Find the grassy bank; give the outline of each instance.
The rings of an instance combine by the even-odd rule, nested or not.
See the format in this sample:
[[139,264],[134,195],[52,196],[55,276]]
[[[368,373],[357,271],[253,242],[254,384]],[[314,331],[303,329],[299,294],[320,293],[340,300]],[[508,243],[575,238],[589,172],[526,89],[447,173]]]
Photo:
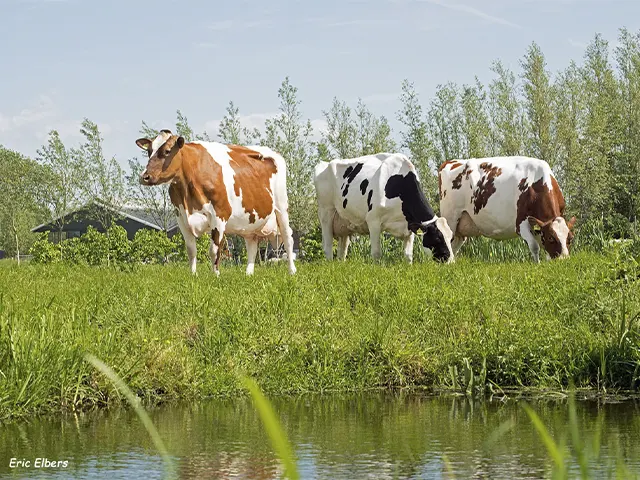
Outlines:
[[574,381],[576,386],[609,389],[635,387],[640,371],[640,333],[634,316],[640,312],[640,282],[624,268],[603,256],[581,253],[568,260],[534,265],[528,262],[488,263],[461,258],[453,265],[387,263],[381,266],[363,262],[299,264],[299,274],[291,278],[283,265],[258,266],[254,278],[245,277],[243,267],[226,267],[218,279],[201,264],[199,277],[193,279],[185,265],[136,267],[127,272],[111,268],[1,264],[0,268],[0,418],[59,409],[85,408],[124,401],[106,379],[82,358],[88,352],[110,365],[139,396],[151,401],[245,394],[237,374],[253,376],[266,394],[413,386],[451,387],[475,393],[509,387],[560,388]]

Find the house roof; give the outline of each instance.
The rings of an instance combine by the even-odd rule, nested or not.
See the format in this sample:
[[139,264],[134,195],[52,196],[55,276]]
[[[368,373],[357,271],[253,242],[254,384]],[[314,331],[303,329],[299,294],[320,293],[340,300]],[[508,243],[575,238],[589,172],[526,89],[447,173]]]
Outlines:
[[[94,200],[55,218],[49,222],[39,225],[31,230],[33,232],[39,232],[47,230],[47,228],[53,228],[55,222],[64,217],[69,216],[87,209],[93,202],[103,208],[108,209],[124,217],[154,229],[159,230],[163,230],[162,226],[158,225],[153,215],[148,212],[148,210],[134,205],[129,205],[119,208],[115,208],[100,200]],[[169,232],[177,228],[177,220],[172,216],[168,222],[168,227],[167,231]]]

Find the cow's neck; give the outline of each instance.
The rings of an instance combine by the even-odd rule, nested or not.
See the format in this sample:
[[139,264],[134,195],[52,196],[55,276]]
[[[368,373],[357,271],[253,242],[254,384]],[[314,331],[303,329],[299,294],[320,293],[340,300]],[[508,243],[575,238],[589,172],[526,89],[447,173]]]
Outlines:
[[169,188],[169,193],[172,204],[178,208],[182,206],[187,213],[191,213],[201,210],[203,206],[207,201],[201,183],[198,179],[195,169],[191,168],[187,165],[182,164],[177,173],[173,179]]

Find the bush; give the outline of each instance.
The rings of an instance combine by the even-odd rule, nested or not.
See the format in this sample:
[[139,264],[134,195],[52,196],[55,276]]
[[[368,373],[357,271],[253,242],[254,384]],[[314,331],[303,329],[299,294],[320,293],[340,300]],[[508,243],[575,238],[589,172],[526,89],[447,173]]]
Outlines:
[[37,240],[32,245],[29,252],[33,257],[32,261],[36,263],[48,264],[57,262],[61,260],[60,246],[52,243],[48,239],[48,232],[43,232],[38,235]]
[[[308,234],[301,238],[300,247],[301,258],[307,261],[316,261],[324,258],[324,253],[322,243],[322,237],[321,228],[317,227]],[[334,248],[336,243],[334,239]]]
[[63,262],[70,264],[87,264],[88,248],[87,243],[82,241],[80,237],[75,237],[64,240],[60,245]]
[[132,245],[128,238],[126,230],[121,226],[117,225],[113,225],[107,230],[108,250],[109,260],[119,264],[131,262]]
[[86,260],[88,264],[94,266],[106,263],[109,250],[109,242],[106,236],[90,225],[85,233],[80,237],[86,251]]
[[136,232],[132,244],[132,260],[147,264],[163,264],[167,262],[172,253],[176,253],[176,245],[164,232],[146,229],[141,229]]

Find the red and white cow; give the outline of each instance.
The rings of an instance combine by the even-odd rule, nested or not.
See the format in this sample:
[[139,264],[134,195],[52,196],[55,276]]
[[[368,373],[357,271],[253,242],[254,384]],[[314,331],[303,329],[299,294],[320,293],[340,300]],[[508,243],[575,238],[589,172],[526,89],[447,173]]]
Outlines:
[[439,167],[439,187],[441,215],[445,217],[454,232],[453,250],[455,255],[467,237],[483,236],[499,240],[520,236],[527,242],[534,261],[539,262],[540,245],[544,248],[550,258],[567,257],[574,235],[571,231],[575,222],[575,216],[567,222],[564,217],[565,202],[562,192],[547,162],[539,159],[519,156],[458,160],[448,160]]
[[186,142],[182,136],[173,135],[170,130],[162,130],[154,140],[143,138],[136,140],[136,144],[148,153],[149,159],[147,167],[140,176],[141,184],[149,186],[170,183],[169,194],[176,211],[179,227],[184,237],[192,274],[196,272],[196,238],[207,232],[211,232],[210,254],[213,271],[219,275],[219,246],[224,234],[236,234],[245,238],[248,260],[246,274],[252,275],[260,238],[268,238],[273,244],[277,235],[281,235],[284,243],[290,273],[294,274],[296,270],[294,263],[292,231],[289,225],[285,162],[281,155],[266,147],[229,145],[215,142]]
[[345,260],[351,234],[366,234],[370,236],[372,257],[377,260],[381,255],[380,235],[384,231],[404,240],[404,251],[406,259],[411,263],[413,254],[414,234],[420,230],[424,232],[422,239],[424,250],[431,250],[436,261],[449,262],[455,261],[451,252],[451,241],[452,233],[445,219],[435,215],[422,191],[415,167],[404,154],[381,153],[350,159],[337,159],[330,162],[321,162],[315,167],[314,184],[316,191],[325,255],[328,260],[333,259],[333,237],[338,238],[338,259]]

